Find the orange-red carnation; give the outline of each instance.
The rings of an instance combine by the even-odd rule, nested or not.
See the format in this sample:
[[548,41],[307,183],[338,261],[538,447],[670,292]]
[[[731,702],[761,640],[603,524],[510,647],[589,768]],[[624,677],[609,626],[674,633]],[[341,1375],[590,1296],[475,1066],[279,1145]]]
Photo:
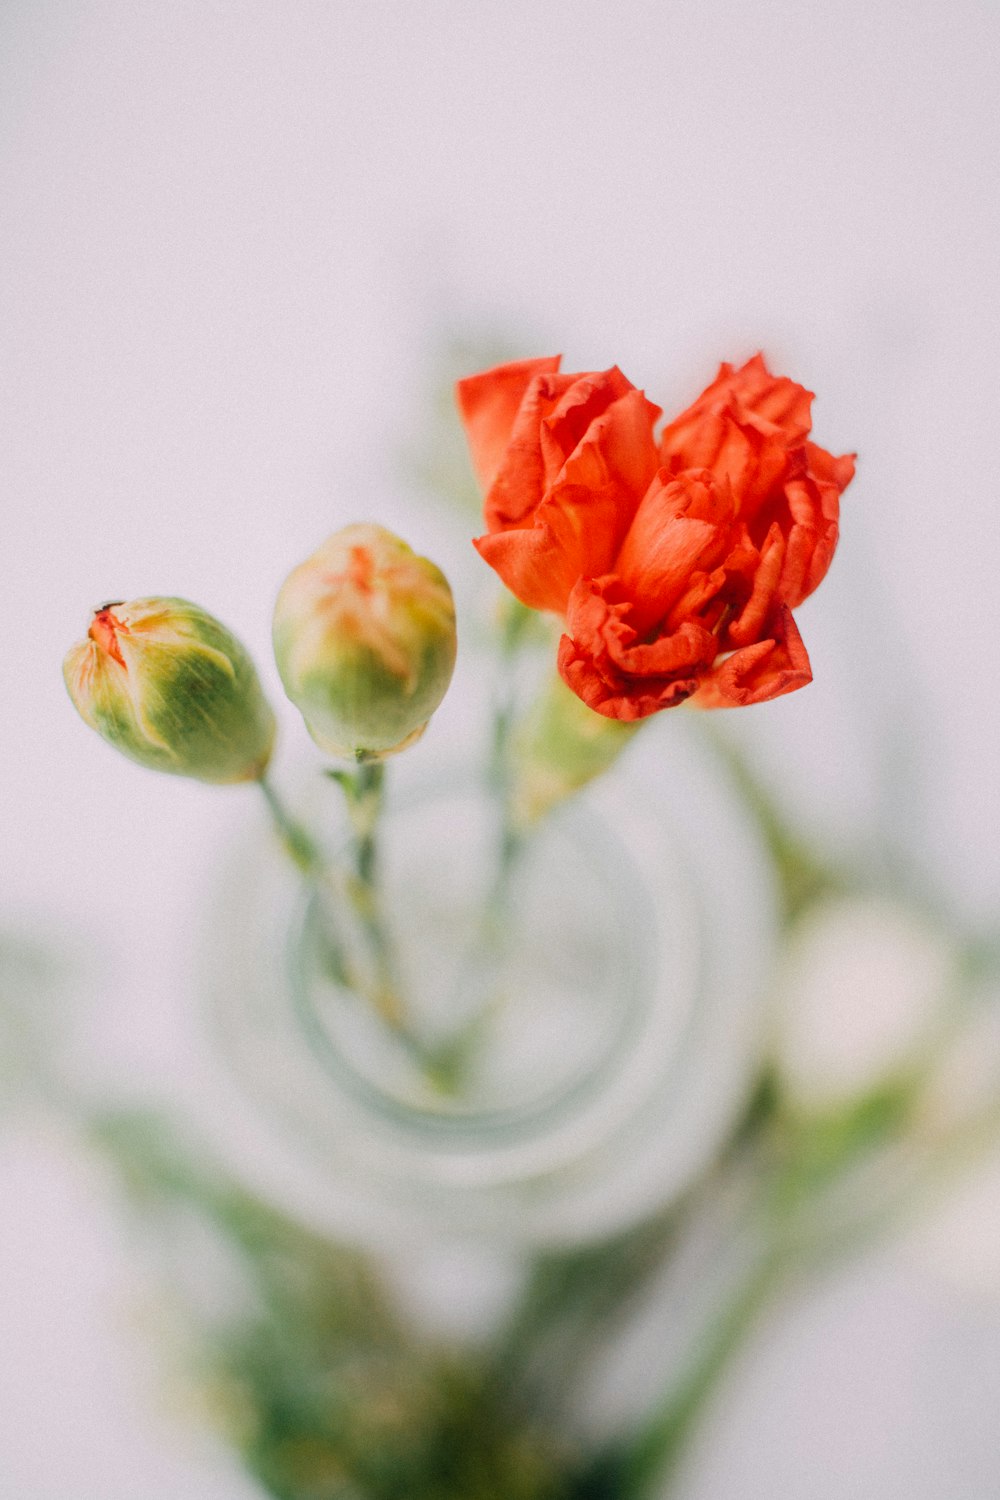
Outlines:
[[684,413],[655,434],[660,411],[617,370],[563,375],[557,358],[521,361],[460,381],[457,398],[484,496],[487,532],[474,544],[516,596],[531,607],[555,611],[567,622],[558,653],[559,673],[584,702],[607,717],[633,721],[692,697],[705,707],[742,706],[792,691],[812,680],[809,660],[791,612],[824,577],[837,542],[839,497],[854,473],[853,456],[834,457],[809,441],[811,393],[784,377],[773,377],[759,354],[738,370],[724,364],[715,380]]

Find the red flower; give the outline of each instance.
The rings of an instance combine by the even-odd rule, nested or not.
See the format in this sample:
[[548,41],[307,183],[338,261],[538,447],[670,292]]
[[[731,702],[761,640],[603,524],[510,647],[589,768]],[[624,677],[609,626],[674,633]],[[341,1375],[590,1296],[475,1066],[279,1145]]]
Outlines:
[[567,621],[557,660],[562,677],[589,706],[608,717],[632,721],[696,695],[701,706],[734,706],[765,701],[810,682],[809,660],[791,612],[822,581],[836,546],[839,497],[853,475],[853,457],[835,458],[809,441],[811,394],[788,379],[771,376],[760,354],[736,371],[727,364],[692,406],[654,437],[659,411],[615,369],[569,376],[558,372],[559,359],[525,360],[459,382],[458,399],[478,475],[486,493],[486,534],[475,542],[479,551],[524,604],[561,613]]
[[559,359],[542,359],[503,366],[459,383],[458,398],[478,476],[486,492],[485,513],[488,534],[475,542],[479,551],[523,603],[563,614],[570,592],[580,576],[598,576],[611,568],[641,497],[660,465],[652,427],[661,413],[616,369],[573,376],[558,373]]

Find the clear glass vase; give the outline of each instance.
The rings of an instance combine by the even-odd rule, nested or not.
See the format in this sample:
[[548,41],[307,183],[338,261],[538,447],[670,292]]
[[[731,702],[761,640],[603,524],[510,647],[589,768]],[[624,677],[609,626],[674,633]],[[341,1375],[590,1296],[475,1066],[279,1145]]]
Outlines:
[[438,760],[415,751],[392,765],[380,856],[381,896],[406,1009],[404,1032],[385,1027],[368,1004],[331,977],[325,951],[330,915],[325,894],[304,890],[270,843],[243,852],[210,926],[210,998],[218,1052],[229,1070],[199,1092],[217,1139],[269,1191],[330,1232],[385,1246],[408,1236],[456,1236],[496,1244],[573,1243],[604,1236],[640,1220],[678,1195],[712,1157],[744,1102],[755,1074],[775,917],[769,870],[752,829],[695,725],[672,713],[646,727],[609,775],[548,817],[516,855],[504,893],[501,923],[489,926],[498,844],[495,806],[468,765],[442,775]]

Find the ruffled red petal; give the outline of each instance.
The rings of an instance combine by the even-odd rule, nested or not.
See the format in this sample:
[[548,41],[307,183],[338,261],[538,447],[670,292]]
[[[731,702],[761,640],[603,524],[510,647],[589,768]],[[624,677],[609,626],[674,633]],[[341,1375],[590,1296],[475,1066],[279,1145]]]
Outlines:
[[476,476],[485,492],[492,484],[512,433],[516,417],[526,390],[534,377],[540,374],[558,371],[561,357],[555,356],[507,363],[459,381],[456,386],[456,400],[465,429]]
[[676,632],[647,643],[639,638],[630,621],[631,605],[621,594],[620,581],[614,577],[580,580],[571,595],[567,612],[567,634],[561,638],[557,666],[565,681],[590,707],[608,717],[631,722],[681,702],[695,692],[701,675],[716,653],[717,643],[712,633],[694,621],[685,621]]
[[705,708],[741,707],[766,701],[806,686],[812,679],[809,657],[788,606],[781,606],[772,624],[770,638],[742,648],[718,662],[704,678],[693,701]]

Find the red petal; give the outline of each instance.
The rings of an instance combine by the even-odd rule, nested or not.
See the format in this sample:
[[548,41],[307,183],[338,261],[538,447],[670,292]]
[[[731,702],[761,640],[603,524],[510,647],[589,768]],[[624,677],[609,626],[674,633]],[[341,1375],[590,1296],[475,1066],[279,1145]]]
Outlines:
[[631,388],[591,422],[581,442],[566,458],[552,482],[544,507],[556,506],[566,522],[558,529],[564,545],[579,559],[578,576],[595,577],[610,571],[642,498],[659,466],[652,428],[660,412],[636,388]]
[[661,442],[665,458],[678,458],[682,467],[694,467],[701,461],[693,455],[696,445],[705,441],[701,429],[707,418],[728,411],[741,420],[751,416],[781,432],[785,448],[797,446],[810,431],[812,393],[785,377],[772,376],[759,353],[738,370],[727,364],[720,365],[719,374],[690,407],[664,429]]
[[803,453],[802,470],[787,481],[784,487],[784,499],[791,518],[786,557],[777,597],[793,609],[813,592],[826,574],[835,551],[839,534],[839,497],[854,473],[853,455],[834,457],[816,445],[808,443]]
[[554,372],[559,369],[560,357],[556,356],[508,363],[459,381],[456,386],[456,399],[466,434],[476,475],[484,491],[492,484],[511,434],[522,399],[532,379],[539,374]]
[[718,663],[704,679],[696,697],[697,706],[707,708],[735,707],[764,702],[807,685],[813,679],[808,656],[790,611],[782,605],[772,628],[773,638],[744,647]]
[[751,519],[782,479],[794,449],[800,447],[810,428],[811,393],[788,379],[771,375],[759,354],[738,370],[723,364],[717,378],[681,416],[666,426],[661,435],[661,452],[665,464],[673,471],[690,467],[710,467],[718,478],[728,477],[739,500],[742,516]]
[[762,354],[758,353],[732,375],[730,389],[742,406],[764,420],[781,428],[790,446],[807,435],[811,427],[811,404],[814,394],[786,377],[771,375]]
[[574,382],[577,377],[556,373],[534,375],[524,394],[514,420],[514,424],[493,481],[486,494],[483,516],[490,531],[526,525],[544,497],[547,484],[546,464],[541,445],[542,424],[560,397]]
[[695,622],[686,621],[677,631],[652,642],[641,642],[631,624],[631,604],[621,597],[619,579],[581,579],[572,592],[567,613],[568,634],[561,639],[558,661],[561,676],[585,703],[606,716],[629,721],[641,718],[685,700],[695,691],[700,676],[716,654],[717,644],[711,633]]
[[516,596],[530,607],[564,613],[570,591],[579,578],[604,575],[612,566],[619,539],[628,524],[634,498],[610,481],[598,490],[572,485],[560,486],[535,509],[529,524],[486,534],[475,542],[478,551]]
[[785,557],[786,544],[780,528],[776,522],[771,526],[760,552],[759,560],[753,574],[751,595],[738,616],[730,622],[727,631],[727,642],[736,647],[743,647],[759,641],[766,622],[773,614],[776,597]]
[[625,722],[633,722],[680,703],[693,695],[698,687],[698,677],[674,678],[667,681],[652,679],[636,682],[610,682],[597,670],[593,661],[580,653],[570,637],[562,636],[558,656],[558,669],[564,681],[587,706],[606,717]]
[[528,607],[563,614],[570,591],[578,576],[570,560],[553,552],[550,535],[541,527],[528,528],[487,533],[474,540],[473,544],[482,557],[495,571],[510,591]]
[[633,622],[640,635],[652,630],[670,613],[695,576],[717,567],[733,543],[733,505],[728,489],[717,485],[708,471],[694,471],[672,478],[661,470],[644,496],[613,568],[633,606]]
[[660,465],[652,431],[662,412],[615,367],[605,372],[579,377],[542,426],[541,444],[549,480],[554,484],[562,478],[571,483],[599,486],[612,478],[634,494],[637,500],[645,491]]

